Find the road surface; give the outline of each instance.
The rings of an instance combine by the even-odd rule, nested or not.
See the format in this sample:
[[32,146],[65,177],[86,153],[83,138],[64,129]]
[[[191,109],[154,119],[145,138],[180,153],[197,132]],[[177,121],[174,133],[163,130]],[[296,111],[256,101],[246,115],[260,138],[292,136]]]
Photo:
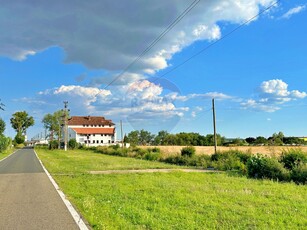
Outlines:
[[11,229],[41,229],[45,230],[54,229],[60,230],[79,229],[77,225],[44,171],[39,162],[35,154],[33,149],[21,149],[6,159],[0,162],[0,230]]

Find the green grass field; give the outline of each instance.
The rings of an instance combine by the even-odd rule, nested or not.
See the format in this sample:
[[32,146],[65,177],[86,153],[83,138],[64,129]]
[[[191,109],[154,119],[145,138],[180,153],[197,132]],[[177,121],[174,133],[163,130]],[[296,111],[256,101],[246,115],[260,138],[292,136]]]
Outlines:
[[61,151],[51,151],[39,149],[36,151],[44,164],[67,196],[91,225],[95,229],[307,229],[307,186],[298,186],[292,183],[279,183],[266,180],[262,181],[253,180],[242,177],[231,177],[226,174],[186,173],[182,172],[93,175],[86,173],[87,171],[117,169],[171,168],[172,166],[155,162],[144,161],[135,159],[102,155],[82,150],[65,152]]

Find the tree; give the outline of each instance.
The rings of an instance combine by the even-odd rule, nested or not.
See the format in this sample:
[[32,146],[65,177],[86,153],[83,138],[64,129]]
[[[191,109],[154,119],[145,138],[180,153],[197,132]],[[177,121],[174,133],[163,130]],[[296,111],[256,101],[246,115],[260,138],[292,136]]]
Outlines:
[[4,106],[6,106],[1,102],[1,98],[0,101],[0,110],[4,110]]
[[5,122],[0,118],[0,135],[2,135],[4,133],[6,126]]
[[139,143],[137,144],[143,145],[147,145],[151,144],[154,138],[154,134],[153,136],[149,131],[145,131],[143,128],[139,133]]
[[249,145],[253,145],[255,143],[256,139],[257,138],[251,137],[246,138],[245,140]]
[[[52,114],[47,114],[43,117],[42,122],[44,126],[44,128],[48,130],[50,133],[50,140],[53,140],[55,134],[57,136],[58,142],[59,144],[62,136],[62,132],[61,132],[63,124],[64,124],[64,119],[65,111],[61,110],[58,111],[56,111]],[[69,117],[69,114],[67,110],[67,117]],[[60,145],[59,146],[60,148]]]
[[163,131],[159,131],[158,134],[154,139],[154,144],[157,145],[165,145],[166,143],[166,137],[170,134],[166,131],[162,130]]
[[13,114],[11,119],[10,120],[11,124],[13,129],[15,129],[17,133],[22,134],[26,134],[26,131],[29,127],[34,125],[34,120],[32,116],[31,115],[30,117],[26,111],[21,111]]
[[128,132],[127,139],[127,143],[129,143],[133,146],[138,145],[139,141],[139,131],[137,130],[133,131],[132,130],[129,134]]
[[254,144],[259,145],[264,145],[268,143],[268,141],[265,137],[259,136],[258,136],[255,141]]

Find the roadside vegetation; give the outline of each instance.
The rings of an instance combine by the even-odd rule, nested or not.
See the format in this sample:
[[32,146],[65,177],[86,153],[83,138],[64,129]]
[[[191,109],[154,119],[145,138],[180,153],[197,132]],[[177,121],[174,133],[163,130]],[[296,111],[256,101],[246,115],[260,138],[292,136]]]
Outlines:
[[[76,149],[65,152],[61,150],[48,150],[44,148],[37,148],[38,155],[66,195],[88,221],[94,229],[278,229],[303,229],[307,224],[307,202],[307,187],[297,185],[293,183],[282,183],[271,180],[252,180],[245,177],[238,177],[223,173],[189,173],[181,172],[159,173],[109,174],[92,175],[89,171],[122,169],[179,167],[159,162],[100,154],[95,150]],[[296,159],[293,166],[291,157],[283,157],[284,162],[291,162],[287,166],[296,168],[299,163]],[[225,155],[217,155],[216,159],[221,159]]]

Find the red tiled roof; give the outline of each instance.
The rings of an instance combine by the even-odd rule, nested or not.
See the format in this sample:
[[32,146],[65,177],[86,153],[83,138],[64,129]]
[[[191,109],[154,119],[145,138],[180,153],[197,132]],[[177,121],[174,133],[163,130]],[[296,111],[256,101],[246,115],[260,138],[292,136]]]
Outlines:
[[73,116],[69,119],[68,120],[68,125],[113,125],[115,124],[111,121],[113,120],[106,120],[105,117],[99,116]]
[[111,134],[113,135],[115,131],[115,128],[71,128],[78,134]]

